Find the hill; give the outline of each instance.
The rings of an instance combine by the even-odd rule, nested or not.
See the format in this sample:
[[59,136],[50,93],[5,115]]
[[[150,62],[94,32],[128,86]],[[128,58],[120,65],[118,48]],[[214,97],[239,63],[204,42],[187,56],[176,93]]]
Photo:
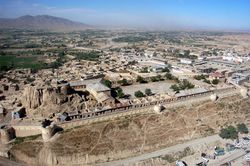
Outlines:
[[10,19],[4,18],[0,18],[0,27],[1,29],[6,28],[26,29],[33,29],[52,30],[78,30],[90,28],[90,26],[86,24],[72,21],[64,18],[57,17],[46,15],[42,15],[34,16],[26,15],[18,18]]

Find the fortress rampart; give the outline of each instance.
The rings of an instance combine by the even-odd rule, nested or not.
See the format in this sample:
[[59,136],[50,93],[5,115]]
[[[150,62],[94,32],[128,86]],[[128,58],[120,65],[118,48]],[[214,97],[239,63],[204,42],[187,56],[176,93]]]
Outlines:
[[[112,119],[119,117],[132,115],[142,113],[153,113],[154,111],[153,107],[156,105],[163,105],[167,109],[198,103],[209,100],[211,100],[211,95],[215,94],[220,98],[222,98],[235,95],[240,94],[240,90],[234,87],[228,87],[230,88],[219,89],[185,96],[166,99],[140,104],[132,105],[110,109],[87,113],[74,115],[69,117],[70,121],[61,122],[57,122],[56,125],[65,129],[83,125],[95,122],[104,121]],[[15,133],[17,137],[24,137],[33,135],[42,134],[41,126],[23,125],[14,125]]]
[[140,113],[146,113],[153,112],[153,106],[158,105],[163,105],[167,109],[178,107],[191,104],[203,102],[204,101],[211,100],[211,95],[217,94],[215,95],[219,97],[220,98],[222,98],[234,95],[240,94],[240,90],[234,87],[228,87],[230,88],[226,88],[208,91],[206,92],[189,95],[178,97],[166,99],[140,104],[132,105],[110,109],[103,110],[95,112],[80,114],[69,116],[70,121],[60,122],[58,124],[60,127],[65,128],[70,128],[90,123],[99,121],[103,121],[119,117],[137,114]]

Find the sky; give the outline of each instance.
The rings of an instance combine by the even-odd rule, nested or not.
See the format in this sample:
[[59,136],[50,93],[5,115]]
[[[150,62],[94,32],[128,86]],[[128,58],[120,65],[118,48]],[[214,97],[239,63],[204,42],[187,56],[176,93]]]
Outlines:
[[14,18],[25,15],[49,15],[67,18],[76,21],[85,23],[91,25],[126,28],[148,28],[169,29],[173,30],[178,29],[213,29],[236,30],[250,30],[250,0],[0,0],[0,18]]

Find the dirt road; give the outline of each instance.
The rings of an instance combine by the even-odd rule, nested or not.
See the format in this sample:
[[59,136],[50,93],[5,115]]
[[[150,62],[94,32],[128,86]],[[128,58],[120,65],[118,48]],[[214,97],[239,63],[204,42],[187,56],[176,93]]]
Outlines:
[[125,159],[116,161],[107,162],[107,163],[98,164],[95,166],[119,166],[126,165],[139,162],[140,161],[146,160],[151,158],[160,156],[166,154],[170,153],[184,150],[187,147],[192,147],[200,145],[207,143],[211,143],[213,142],[223,140],[217,135],[213,135],[213,136],[192,140],[185,143],[169,147],[159,150],[149,153],[140,155],[138,156]]
[[23,164],[22,164],[9,160],[5,158],[0,157],[0,166],[27,166]]

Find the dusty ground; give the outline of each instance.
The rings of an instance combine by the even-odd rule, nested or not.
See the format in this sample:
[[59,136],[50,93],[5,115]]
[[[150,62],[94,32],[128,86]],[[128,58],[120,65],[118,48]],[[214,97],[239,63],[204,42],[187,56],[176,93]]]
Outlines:
[[[250,107],[250,99],[243,99],[236,96],[218,101],[217,103],[207,102],[200,105],[196,105],[168,110],[163,115],[153,114],[138,115],[131,117],[125,117],[106,122],[102,122],[72,129],[64,132],[57,140],[46,145],[46,147],[52,155],[57,157],[57,163],[64,162],[67,160],[58,159],[61,157],[80,155],[82,159],[83,157],[88,155],[89,159],[88,163],[109,161],[136,155],[173,145],[192,139],[212,135],[218,132],[221,126],[232,124],[239,122],[245,122],[247,117],[248,111]],[[41,142],[24,142],[13,147],[12,152],[16,158],[23,160],[19,157],[15,154],[22,154],[34,159],[38,157],[39,152],[44,146]]]

